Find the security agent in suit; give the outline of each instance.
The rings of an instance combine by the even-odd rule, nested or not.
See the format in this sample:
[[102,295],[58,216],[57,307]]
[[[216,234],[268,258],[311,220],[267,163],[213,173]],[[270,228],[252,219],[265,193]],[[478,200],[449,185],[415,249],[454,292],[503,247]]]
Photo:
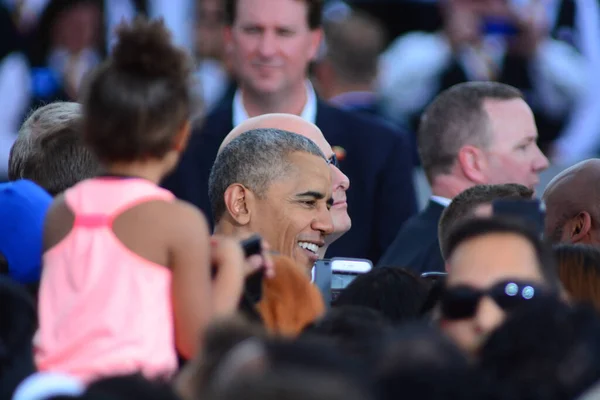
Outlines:
[[390,127],[367,116],[359,116],[327,105],[319,100],[306,76],[309,62],[315,58],[321,38],[321,2],[317,0],[229,0],[226,5],[227,18],[226,43],[239,84],[232,101],[226,101],[206,117],[202,131],[193,134],[187,150],[174,174],[164,182],[164,186],[181,198],[193,203],[208,213],[210,209],[207,190],[209,173],[221,142],[233,127],[250,117],[270,113],[284,113],[295,114],[317,125],[336,152],[340,169],[349,177],[351,184],[347,194],[348,210],[352,220],[352,229],[329,248],[327,257],[337,256],[367,258],[376,262],[392,241],[400,226],[417,211],[412,175],[412,161],[409,139]]
[[470,82],[456,85],[441,93],[427,108],[422,116],[417,138],[419,154],[433,194],[425,210],[412,218],[400,229],[393,243],[378,263],[379,266],[393,266],[404,267],[417,273],[430,272],[443,272],[445,268],[438,241],[438,221],[445,207],[450,203],[452,198],[468,188],[480,184],[518,183],[533,190],[539,181],[538,174],[548,167],[548,161],[537,145],[537,130],[531,109],[525,102],[520,91],[512,86],[493,82]]

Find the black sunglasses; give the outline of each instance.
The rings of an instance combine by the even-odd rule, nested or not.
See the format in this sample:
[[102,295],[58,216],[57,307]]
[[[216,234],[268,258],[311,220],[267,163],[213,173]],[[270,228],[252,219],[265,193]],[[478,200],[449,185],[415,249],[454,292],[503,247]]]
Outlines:
[[332,165],[339,169],[339,163],[337,157],[334,152],[331,156],[327,161],[328,164],[331,165]]
[[480,290],[467,286],[458,286],[450,288],[445,288],[442,293],[440,301],[442,314],[445,319],[451,320],[466,319],[474,316],[476,312],[481,299],[486,296],[490,297],[501,308],[505,311],[512,311],[526,304],[531,303],[549,295],[549,293],[535,284],[526,282],[512,281],[504,281],[498,283],[486,290]]

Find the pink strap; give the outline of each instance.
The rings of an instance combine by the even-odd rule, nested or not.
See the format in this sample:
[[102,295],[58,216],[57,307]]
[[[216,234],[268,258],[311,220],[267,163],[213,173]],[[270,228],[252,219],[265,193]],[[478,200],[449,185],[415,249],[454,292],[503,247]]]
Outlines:
[[174,197],[171,193],[165,191],[157,193],[139,197],[123,204],[119,207],[110,215],[98,213],[82,214],[77,214],[74,222],[74,226],[90,229],[106,227],[112,227],[112,224],[115,218],[127,210],[143,203],[155,200],[173,201]]
[[110,216],[102,214],[88,214],[86,215],[77,215],[74,222],[74,226],[86,228],[90,229],[111,226],[112,222],[112,218]]

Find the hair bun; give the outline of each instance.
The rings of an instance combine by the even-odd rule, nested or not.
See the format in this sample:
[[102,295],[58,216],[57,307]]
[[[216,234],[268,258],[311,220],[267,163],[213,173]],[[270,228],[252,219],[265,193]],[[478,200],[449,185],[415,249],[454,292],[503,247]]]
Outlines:
[[171,36],[162,19],[150,21],[143,18],[137,18],[133,23],[120,25],[117,31],[118,41],[113,50],[111,57],[115,67],[125,72],[150,77],[159,77],[180,76],[188,71],[189,66],[187,53],[173,44],[171,40]]

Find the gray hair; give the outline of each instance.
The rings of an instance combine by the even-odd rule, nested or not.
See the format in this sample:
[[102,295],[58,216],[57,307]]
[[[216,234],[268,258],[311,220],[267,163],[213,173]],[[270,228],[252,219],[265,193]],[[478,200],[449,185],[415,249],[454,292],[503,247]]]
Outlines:
[[93,176],[99,171],[100,166],[96,158],[83,142],[82,125],[83,116],[80,104],[71,102],[55,102],[39,108],[32,113],[22,125],[15,143],[11,149],[9,159],[9,180],[26,179],[32,180],[45,189],[52,195],[58,194],[80,181]]
[[417,137],[419,153],[423,167],[430,182],[438,175],[449,173],[456,160],[460,148],[469,144],[484,149],[488,148],[492,139],[489,123],[489,118],[483,107],[484,100],[488,99],[497,100],[523,99],[523,95],[518,89],[505,84],[494,82],[468,82],[455,85],[439,94],[426,109],[422,116]]
[[213,165],[209,179],[209,196],[214,219],[217,223],[225,212],[224,194],[227,188],[234,183],[242,184],[253,192],[258,197],[264,196],[272,182],[286,176],[291,165],[288,157],[291,153],[300,152],[308,153],[326,159],[317,145],[310,140],[300,135],[287,131],[269,128],[267,129],[254,129],[243,133],[226,145],[218,155]]

